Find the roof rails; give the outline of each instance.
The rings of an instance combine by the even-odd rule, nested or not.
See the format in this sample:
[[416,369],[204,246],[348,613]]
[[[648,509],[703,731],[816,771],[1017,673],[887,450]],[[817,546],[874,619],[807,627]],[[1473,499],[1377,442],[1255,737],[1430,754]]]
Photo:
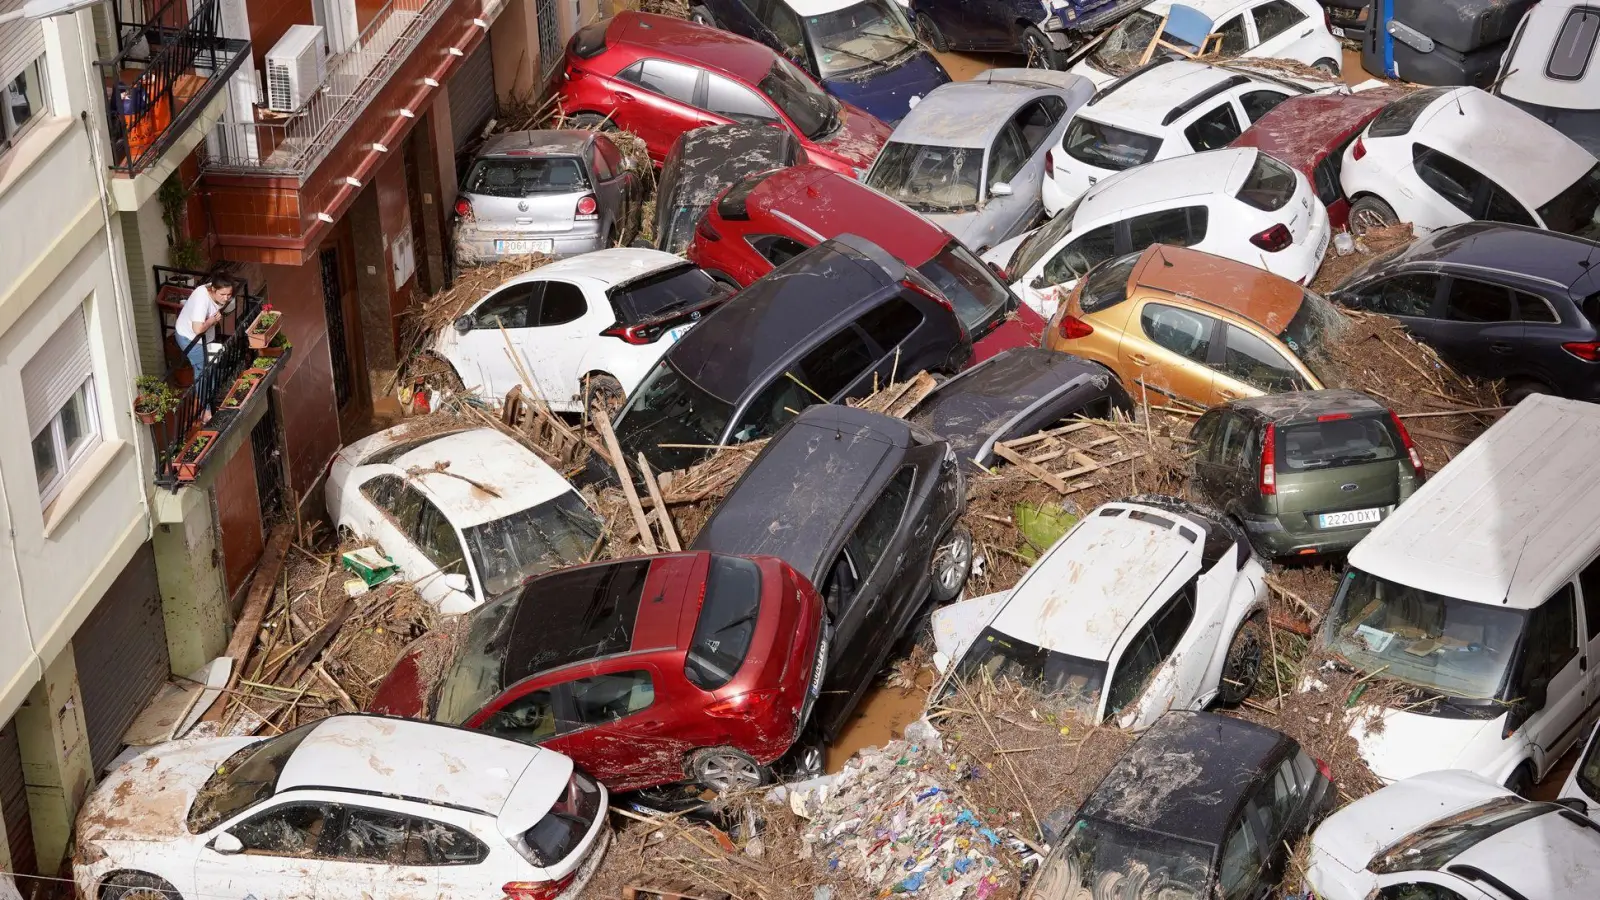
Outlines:
[[1093,95],[1086,105],[1093,106],[1138,76],[1157,67],[1173,61],[1172,57],[1163,56],[1138,67],[1119,78],[1098,91]]
[[1221,93],[1236,87],[1252,83],[1253,79],[1241,74],[1235,74],[1191,97],[1170,110],[1162,120],[1161,125],[1166,126],[1191,111],[1199,105]]

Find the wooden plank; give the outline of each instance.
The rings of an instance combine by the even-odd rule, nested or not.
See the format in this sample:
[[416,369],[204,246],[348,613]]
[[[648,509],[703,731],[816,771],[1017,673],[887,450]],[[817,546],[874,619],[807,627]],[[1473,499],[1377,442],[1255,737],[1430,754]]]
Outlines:
[[1144,456],[1145,452],[1141,451],[1090,465],[1085,465],[1059,473],[1055,476],[1062,479],[1075,478],[1105,468],[1133,460]]
[[919,372],[912,382],[913,387],[887,408],[886,414],[892,417],[903,417],[939,385],[927,372]]
[[995,444],[994,453],[1004,459],[1063,494],[1067,493],[1068,487],[1064,480],[1030,461],[1019,453],[1004,444]]
[[[265,551],[253,577],[247,597],[224,654],[234,661],[233,672],[227,684],[227,691],[236,688],[238,680],[246,669],[246,664],[254,647],[283,566],[286,554],[294,535],[294,529],[286,523],[275,526],[268,538]],[[220,721],[226,704],[217,704],[204,717],[204,721]]]
[[1071,433],[1091,427],[1094,423],[1079,421],[1062,426],[1005,442],[1004,445],[1014,449],[1022,447],[1052,437]]
[[346,598],[334,614],[311,638],[298,654],[285,672],[275,680],[281,684],[296,684],[335,636],[354,610],[355,602],[353,598]]
[[623,452],[612,428],[608,413],[602,409],[596,409],[593,421],[604,442],[639,533],[640,540],[646,552],[652,554],[659,552],[636,490],[632,482],[632,475]]
[[1471,439],[1445,433],[1414,427],[1408,427],[1408,432],[1412,435],[1430,438],[1461,446],[1465,446],[1471,443]]
[[675,552],[682,550],[672,519],[662,496],[657,479],[645,456],[642,452],[636,457],[642,474],[668,549]]

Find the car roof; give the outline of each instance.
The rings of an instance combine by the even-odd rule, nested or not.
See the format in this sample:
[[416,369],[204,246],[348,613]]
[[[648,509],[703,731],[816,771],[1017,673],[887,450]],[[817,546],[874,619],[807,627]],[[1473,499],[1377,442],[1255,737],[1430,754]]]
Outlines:
[[1589,64],[1578,79],[1561,79],[1550,77],[1548,70],[1558,38],[1575,7],[1594,7],[1594,0],[1543,0],[1534,4],[1523,18],[1521,30],[1502,63],[1497,93],[1523,101],[1566,109],[1594,110],[1600,107],[1600,67],[1593,64],[1600,48],[1591,36],[1589,43]]
[[558,155],[567,156],[580,154],[596,137],[596,132],[583,129],[550,129],[507,132],[492,135],[484,141],[476,154],[477,158],[492,156],[537,156]]
[[[276,785],[276,792],[299,789],[322,789],[346,793],[394,796],[468,809],[498,818],[523,777],[560,773],[563,764],[569,775],[571,764],[561,754],[483,733],[407,719],[361,715],[338,715],[317,722],[286,760]],[[566,774],[560,775],[560,786],[565,786]]]
[[620,284],[638,279],[671,267],[684,265],[685,261],[682,257],[651,248],[617,247],[588,252],[553,261],[512,278],[500,286],[554,279],[588,280],[595,287],[605,290]]
[[1236,78],[1255,80],[1245,73],[1191,60],[1171,60],[1163,63],[1138,69],[1104,88],[1082,113],[1086,118],[1109,121],[1134,122],[1153,128],[1165,126],[1168,114],[1187,100],[1212,88]]
[[1533,207],[1542,206],[1596,165],[1598,160],[1570,138],[1509,102],[1472,87],[1463,87],[1445,92],[1421,113],[1409,133],[1397,139],[1409,143],[1416,140],[1451,155],[1459,154],[1467,164]]
[[1280,732],[1236,718],[1211,713],[1168,711],[1140,736],[1107,773],[1078,811],[1082,816],[1210,844],[1221,844],[1235,811],[1249,795],[1252,787],[1292,740]]
[[1099,662],[1108,661],[1121,636],[1147,606],[1165,601],[1167,594],[1156,595],[1163,585],[1175,586],[1200,571],[1204,535],[1196,533],[1197,522],[1157,506],[1122,501],[1105,504],[1088,514],[1035,564],[1013,590],[991,625],[1003,633],[1048,650]]
[[1423,236],[1380,268],[1401,264],[1470,266],[1497,270],[1553,282],[1570,289],[1580,298],[1600,288],[1600,274],[1591,263],[1600,260],[1600,244],[1575,236],[1532,227],[1481,221],[1475,221],[1438,230]]
[[895,127],[889,139],[893,143],[979,149],[986,149],[1014,112],[1025,103],[1043,93],[1055,94],[1057,89],[1003,81],[990,82],[954,81],[939,86],[922,98]]
[[[720,192],[744,176],[791,164],[797,159],[800,144],[790,131],[763,125],[731,124],[697,128],[680,135],[670,156],[676,155],[676,166],[673,173],[670,200],[684,206],[704,206],[710,204]],[[662,177],[665,181],[670,175],[663,170]]]
[[1049,69],[1000,67],[985,70],[973,76],[969,81],[975,83],[1006,83],[1029,86],[1047,90],[1074,92],[1082,91],[1085,102],[1095,89],[1092,80],[1073,73]]
[[1286,328],[1304,301],[1304,289],[1287,279],[1245,263],[1197,250],[1167,245],[1152,245],[1143,254],[1130,275],[1130,284],[1191,300],[1205,306],[1221,309],[1245,318],[1276,334]]
[[574,490],[570,484],[529,449],[494,428],[479,428],[445,434],[402,453],[382,468],[396,470],[425,493],[455,525],[466,528],[507,517]]
[[1180,201],[1193,197],[1222,196],[1234,197],[1254,162],[1258,151],[1253,148],[1224,148],[1215,150],[1158,160],[1118,172],[1099,181],[1087,191],[1076,212],[1072,230],[1078,231],[1110,221],[1119,221],[1127,217],[1130,210],[1152,204],[1181,205]]
[[832,560],[830,551],[839,533],[853,523],[915,442],[908,422],[843,405],[821,404],[809,407],[772,438],[699,532],[690,549],[732,554],[777,556],[817,583]]
[[1290,424],[1324,415],[1347,413],[1352,414],[1388,413],[1387,407],[1365,394],[1350,389],[1327,389],[1268,394],[1229,401],[1225,407],[1254,413],[1265,420],[1277,424]]
[[625,10],[615,16],[607,31],[607,44],[629,44],[667,58],[674,57],[691,62],[699,67],[731,74],[752,84],[759,82],[772,68],[778,55],[768,47],[720,29],[702,26],[674,17]]
[[1310,169],[1368,123],[1390,103],[1405,95],[1405,91],[1392,88],[1382,88],[1352,93],[1318,93],[1289,97],[1267,112],[1229,145],[1233,147],[1255,147],[1304,172]]
[[1529,898],[1600,897],[1600,831],[1581,814],[1552,805],[1548,812],[1521,822],[1474,844],[1451,860],[1447,867],[1468,866],[1492,874],[1521,895]]
[[818,166],[808,164],[791,167],[768,175],[748,195],[746,207],[750,214],[785,220],[791,227],[796,223],[820,240],[861,228],[865,215],[894,216],[892,227],[874,227],[873,239],[894,256],[914,266],[922,265],[953,240],[953,236],[937,224],[900,203],[857,180]]
[[1525,610],[1539,606],[1593,556],[1600,527],[1600,479],[1594,478],[1595,460],[1600,453],[1600,405],[1537,394],[1524,400],[1471,443],[1350,550],[1349,566],[1411,587],[1468,601]]
[[642,621],[650,617],[666,617],[675,622],[680,611],[675,604],[640,604],[654,565],[682,558],[677,555],[634,557],[560,569],[529,580],[522,586],[510,626],[505,631],[506,646],[501,683],[511,685],[538,674],[597,658],[650,648],[635,646],[635,636],[642,633],[653,638],[672,628],[659,621]]

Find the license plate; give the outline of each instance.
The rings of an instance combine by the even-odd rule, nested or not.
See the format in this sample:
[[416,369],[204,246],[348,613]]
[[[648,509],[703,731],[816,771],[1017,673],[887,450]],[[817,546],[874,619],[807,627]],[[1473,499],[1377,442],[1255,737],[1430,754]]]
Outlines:
[[1351,525],[1376,523],[1380,520],[1381,510],[1376,508],[1324,514],[1318,514],[1319,528],[1330,528],[1347,526]]
[[1339,27],[1335,26],[1330,29],[1333,36],[1337,38],[1345,38],[1345,31]]
[[820,695],[821,687],[824,679],[829,645],[827,636],[825,634],[820,641],[813,673],[808,690],[809,695],[814,698]]
[[530,239],[528,240],[496,240],[496,253],[503,254],[550,253],[553,249],[553,239]]
[[669,329],[665,335],[669,342],[674,343],[678,341],[692,326],[691,324],[685,324]]

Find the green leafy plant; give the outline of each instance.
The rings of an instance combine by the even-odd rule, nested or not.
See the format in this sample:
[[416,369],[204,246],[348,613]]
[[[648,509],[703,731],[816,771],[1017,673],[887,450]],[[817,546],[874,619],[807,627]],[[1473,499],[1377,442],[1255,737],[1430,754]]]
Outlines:
[[160,422],[179,404],[180,395],[163,379],[151,376],[140,376],[135,383],[137,392],[134,404],[135,412],[142,418],[152,423]]
[[183,455],[190,458],[195,458],[201,455],[216,437],[215,432],[206,431],[198,434],[185,448]]
[[186,235],[186,222],[187,204],[192,193],[175,171],[162,184],[158,191],[157,198],[162,211],[162,219],[167,231],[169,261],[174,267],[193,271],[204,270],[209,266],[203,243]]
[[277,361],[275,357],[259,356],[253,361],[252,366],[256,368],[266,369],[271,367]]

